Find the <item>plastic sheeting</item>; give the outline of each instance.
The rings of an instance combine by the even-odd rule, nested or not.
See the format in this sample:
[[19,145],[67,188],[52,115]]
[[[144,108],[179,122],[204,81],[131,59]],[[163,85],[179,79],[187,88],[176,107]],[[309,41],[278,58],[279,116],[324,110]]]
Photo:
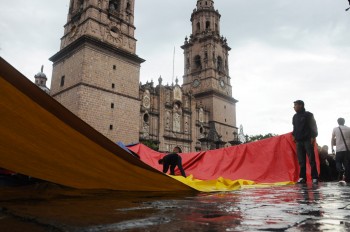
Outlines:
[[55,183],[80,189],[103,189],[133,191],[194,191],[190,187],[150,167],[105,137],[65,108],[26,78],[2,59],[0,57],[0,167],[19,173]]
[[[184,169],[187,175],[192,175],[193,179],[205,181],[210,181],[217,180],[216,184],[222,180],[242,180],[251,181],[255,183],[289,183],[296,182],[299,177],[299,167],[296,152],[296,148],[295,144],[292,140],[292,135],[290,133],[259,141],[221,149],[202,152],[190,153],[185,153],[181,154]],[[158,160],[165,155],[154,151],[142,144],[138,144],[128,148],[138,154],[143,162],[161,171],[163,166],[158,164]],[[310,167],[308,164],[307,169],[308,180],[311,180],[310,175]],[[317,149],[315,148],[317,164],[319,171],[319,162]],[[185,179],[177,178],[185,183],[190,184]],[[175,169],[175,174],[180,175],[179,170]]]

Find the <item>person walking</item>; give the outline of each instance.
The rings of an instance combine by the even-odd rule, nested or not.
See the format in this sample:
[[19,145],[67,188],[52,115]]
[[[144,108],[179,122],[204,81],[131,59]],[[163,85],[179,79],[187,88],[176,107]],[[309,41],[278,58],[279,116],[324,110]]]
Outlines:
[[158,163],[163,165],[163,173],[167,173],[167,172],[170,166],[170,173],[171,175],[175,175],[175,168],[177,165],[179,169],[182,175],[182,176],[186,177],[186,175],[182,166],[182,159],[180,155],[177,153],[181,153],[182,152],[180,148],[179,147],[175,147],[173,150],[173,153],[166,155],[161,159],[158,162]]
[[318,135],[317,125],[314,117],[312,113],[305,110],[305,106],[303,100],[298,100],[294,102],[294,109],[296,113],[293,117],[293,139],[296,144],[297,153],[300,170],[298,183],[306,183],[306,155],[308,155],[309,161],[311,168],[312,183],[317,184],[318,182],[318,174],[315,157],[314,148],[316,138]]
[[345,125],[345,119],[343,118],[338,118],[337,122],[339,126],[334,128],[332,134],[331,144],[332,148],[332,152],[334,152],[334,146],[336,146],[336,167],[339,175],[338,176],[338,180],[345,180],[346,182],[350,182],[350,150],[349,152],[350,144],[350,128],[346,126]]

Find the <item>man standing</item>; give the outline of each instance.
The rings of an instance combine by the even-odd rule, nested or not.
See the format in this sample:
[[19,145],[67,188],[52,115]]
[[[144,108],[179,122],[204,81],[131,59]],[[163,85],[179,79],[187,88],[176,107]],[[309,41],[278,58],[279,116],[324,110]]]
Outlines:
[[171,175],[175,175],[175,168],[177,165],[179,169],[182,175],[182,176],[186,177],[186,175],[183,169],[182,164],[182,159],[180,155],[177,154],[180,153],[181,153],[181,149],[179,147],[175,147],[173,150],[173,153],[166,155],[161,159],[158,162],[159,164],[163,164],[163,173],[167,173],[170,165],[170,173]]
[[296,144],[297,153],[300,169],[300,171],[298,183],[306,183],[306,155],[307,153],[310,162],[311,170],[312,182],[317,185],[318,181],[318,173],[316,165],[314,149],[315,140],[318,134],[316,122],[312,113],[305,110],[304,103],[301,99],[294,102],[294,109],[296,113],[293,117],[293,139]]
[[[345,125],[345,119],[343,118],[338,118],[337,122],[338,122],[339,127],[336,127],[333,129],[331,143],[332,148],[332,152],[334,152],[334,146],[336,146],[336,167],[339,174],[338,176],[338,180],[344,180],[347,182],[350,182],[350,153],[349,149],[350,145],[350,128],[346,126]],[[343,178],[344,172],[345,174],[345,179]]]

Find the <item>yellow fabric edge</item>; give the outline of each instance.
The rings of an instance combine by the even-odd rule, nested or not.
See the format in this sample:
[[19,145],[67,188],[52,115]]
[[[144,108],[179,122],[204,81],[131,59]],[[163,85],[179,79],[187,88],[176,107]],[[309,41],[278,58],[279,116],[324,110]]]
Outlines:
[[279,186],[292,185],[296,183],[289,181],[284,182],[270,183],[257,183],[253,181],[240,179],[236,180],[232,180],[221,177],[215,180],[202,180],[194,179],[192,175],[186,177],[180,176],[176,176],[168,175],[175,179],[199,191],[204,192],[216,192],[233,191],[247,188],[268,187]]

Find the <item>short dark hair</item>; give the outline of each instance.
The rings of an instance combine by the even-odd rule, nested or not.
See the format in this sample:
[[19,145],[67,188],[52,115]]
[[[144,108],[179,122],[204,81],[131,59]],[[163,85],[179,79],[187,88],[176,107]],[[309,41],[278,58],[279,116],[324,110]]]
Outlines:
[[176,146],[176,148],[175,146],[173,150],[178,149],[178,153],[182,153],[182,149],[178,146]]
[[345,123],[345,119],[343,118],[338,118],[338,120],[337,121],[339,125],[344,125]]
[[300,100],[296,100],[295,102],[294,100],[294,104],[296,104],[300,105],[304,107],[304,101]]

